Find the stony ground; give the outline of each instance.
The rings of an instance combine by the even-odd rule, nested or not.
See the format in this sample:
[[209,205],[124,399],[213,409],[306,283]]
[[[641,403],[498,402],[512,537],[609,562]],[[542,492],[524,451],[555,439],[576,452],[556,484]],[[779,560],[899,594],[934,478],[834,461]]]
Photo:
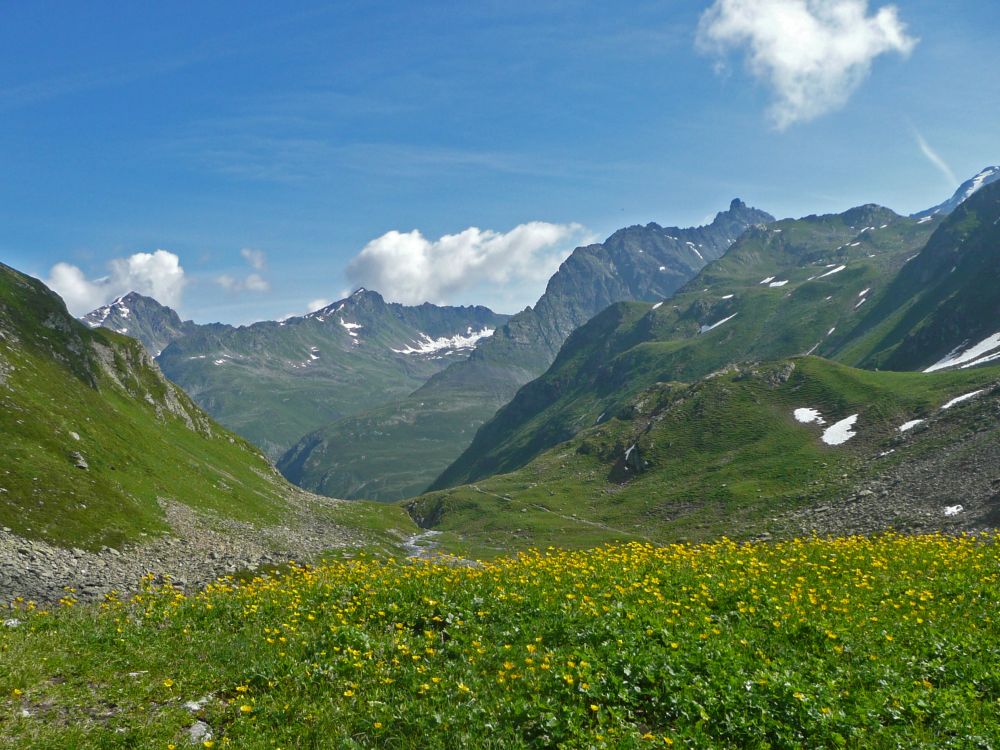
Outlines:
[[179,586],[195,587],[231,573],[255,570],[261,566],[313,559],[329,550],[360,546],[364,541],[359,533],[326,519],[323,510],[342,501],[290,489],[288,501],[292,510],[281,525],[262,527],[206,515],[179,503],[160,501],[173,533],[124,549],[105,548],[97,552],[56,547],[41,541],[23,539],[5,528],[0,531],[0,601],[9,601],[19,596],[40,602],[51,602],[67,595],[66,586],[74,589],[74,597],[86,601],[101,599],[109,591],[127,592],[134,590],[139,579],[150,572],[161,578],[169,575]]
[[[852,490],[844,493],[843,499],[789,512],[774,520],[777,536],[793,536],[814,533],[822,535],[868,534],[891,530],[912,533],[946,532],[955,533],[987,531],[1000,527],[1000,400],[1000,385],[996,385],[977,403],[963,407],[959,419],[949,419],[956,414],[939,413],[895,439],[895,445],[857,465],[858,480]],[[894,455],[909,444],[920,446],[920,452],[902,463],[893,464]]]

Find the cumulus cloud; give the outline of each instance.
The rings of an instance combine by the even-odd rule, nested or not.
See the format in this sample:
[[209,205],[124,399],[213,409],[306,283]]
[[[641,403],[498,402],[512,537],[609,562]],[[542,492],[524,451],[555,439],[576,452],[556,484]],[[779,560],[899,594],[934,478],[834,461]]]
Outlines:
[[249,248],[243,248],[240,252],[242,256],[253,269],[260,271],[264,269],[266,264],[266,257],[264,252],[260,250]]
[[228,274],[223,274],[215,278],[215,282],[225,290],[231,292],[251,291],[252,292],[265,292],[270,290],[270,283],[258,273],[251,273],[244,278],[240,279],[234,277]]
[[266,257],[263,251],[250,248],[244,248],[239,251],[244,260],[256,271],[242,278],[237,278],[229,274],[221,274],[215,278],[215,282],[228,292],[236,293],[245,291],[254,292],[266,292],[270,290],[270,284],[258,271],[262,271],[266,265]]
[[478,302],[508,309],[515,309],[534,302],[546,282],[570,252],[574,243],[589,238],[581,225],[531,222],[520,225],[505,233],[471,227],[461,232],[431,240],[417,230],[407,232],[391,231],[369,242],[347,267],[346,274],[352,284],[377,290],[388,299],[408,304],[418,304],[426,301],[441,304]]
[[179,304],[186,281],[185,273],[176,254],[165,250],[157,250],[152,253],[136,253],[126,258],[113,259],[108,265],[109,273],[103,277],[89,280],[79,267],[62,261],[54,265],[44,282],[62,297],[71,313],[81,315],[131,291],[153,297],[163,304],[174,307]]
[[722,56],[733,50],[745,50],[747,68],[757,78],[772,88],[775,98],[769,113],[778,129],[813,119],[843,106],[869,73],[874,59],[891,51],[907,56],[919,41],[909,35],[896,7],[888,4],[869,15],[868,0],[716,0],[701,17],[696,41],[702,50]]

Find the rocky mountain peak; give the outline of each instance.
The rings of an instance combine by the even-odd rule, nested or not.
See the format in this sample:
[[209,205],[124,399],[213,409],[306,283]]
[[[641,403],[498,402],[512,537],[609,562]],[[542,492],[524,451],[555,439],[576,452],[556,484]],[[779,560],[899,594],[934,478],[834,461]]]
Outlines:
[[912,215],[913,218],[922,218],[935,215],[950,214],[959,205],[987,185],[1000,180],[1000,166],[987,166],[971,178],[961,184],[952,197],[942,203]]
[[80,319],[91,328],[103,327],[138,339],[152,356],[156,356],[171,342],[197,328],[197,325],[190,321],[183,321],[175,310],[162,304],[155,299],[133,291],[114,299],[109,303],[94,310]]

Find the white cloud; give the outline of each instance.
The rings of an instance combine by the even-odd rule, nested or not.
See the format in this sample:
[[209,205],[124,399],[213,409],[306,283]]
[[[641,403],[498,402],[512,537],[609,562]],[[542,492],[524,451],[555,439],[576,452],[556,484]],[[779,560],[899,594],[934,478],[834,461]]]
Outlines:
[[770,86],[776,96],[769,112],[776,126],[782,130],[795,123],[807,121],[842,107],[869,73],[874,58],[893,51],[907,56],[919,41],[909,35],[895,5],[886,5],[869,16],[867,0],[716,0],[701,18],[696,41],[701,49],[722,55],[732,50],[746,49],[746,65],[753,75]]
[[266,264],[266,257],[263,251],[250,248],[244,248],[240,250],[242,256],[252,268],[258,271],[263,270]]
[[55,264],[44,282],[62,297],[71,313],[75,315],[83,315],[119,296],[134,291],[154,298],[163,304],[174,307],[179,304],[186,279],[184,270],[181,266],[177,255],[165,250],[157,250],[152,253],[136,253],[126,258],[113,259],[109,264],[109,275],[95,279],[88,279],[79,267],[63,262]]
[[921,151],[926,158],[939,170],[949,183],[953,186],[957,185],[959,181],[953,170],[947,163],[926,141],[920,133],[914,130],[914,136]]
[[244,291],[259,292],[265,292],[270,290],[270,283],[258,273],[251,273],[242,279],[238,279],[228,274],[223,274],[215,278],[215,282],[225,290],[231,292],[240,292]]
[[391,231],[369,242],[347,267],[346,273],[353,286],[363,286],[378,291],[389,300],[410,304],[418,304],[427,301],[440,304],[479,303],[509,311],[533,303],[543,289],[545,283],[571,251],[576,242],[590,239],[581,225],[529,222],[504,233],[471,227],[459,233],[429,241],[417,230],[407,232]]
[[254,271],[241,279],[235,277],[228,273],[217,276],[214,281],[228,292],[237,293],[245,291],[254,292],[266,292],[270,290],[270,284],[258,271],[262,271],[266,265],[266,256],[263,251],[250,248],[244,248],[239,251],[243,258]]

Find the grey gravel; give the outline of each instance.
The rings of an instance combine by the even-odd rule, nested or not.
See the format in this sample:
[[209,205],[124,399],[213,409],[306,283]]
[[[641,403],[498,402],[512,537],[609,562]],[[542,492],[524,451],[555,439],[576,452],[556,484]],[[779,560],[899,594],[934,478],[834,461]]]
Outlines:
[[[360,533],[327,520],[325,510],[344,501],[318,496],[292,489],[288,501],[291,511],[280,524],[260,527],[203,513],[177,502],[159,500],[172,533],[121,549],[105,547],[99,551],[57,547],[42,541],[23,538],[7,528],[0,531],[0,602],[9,602],[18,597],[48,604],[70,594],[81,601],[98,601],[114,590],[122,596],[135,591],[144,575],[151,572],[159,582],[168,578],[180,588],[194,589],[221,577],[294,561],[305,562],[333,549],[361,546]],[[5,625],[13,628],[15,620],[8,620]]]

